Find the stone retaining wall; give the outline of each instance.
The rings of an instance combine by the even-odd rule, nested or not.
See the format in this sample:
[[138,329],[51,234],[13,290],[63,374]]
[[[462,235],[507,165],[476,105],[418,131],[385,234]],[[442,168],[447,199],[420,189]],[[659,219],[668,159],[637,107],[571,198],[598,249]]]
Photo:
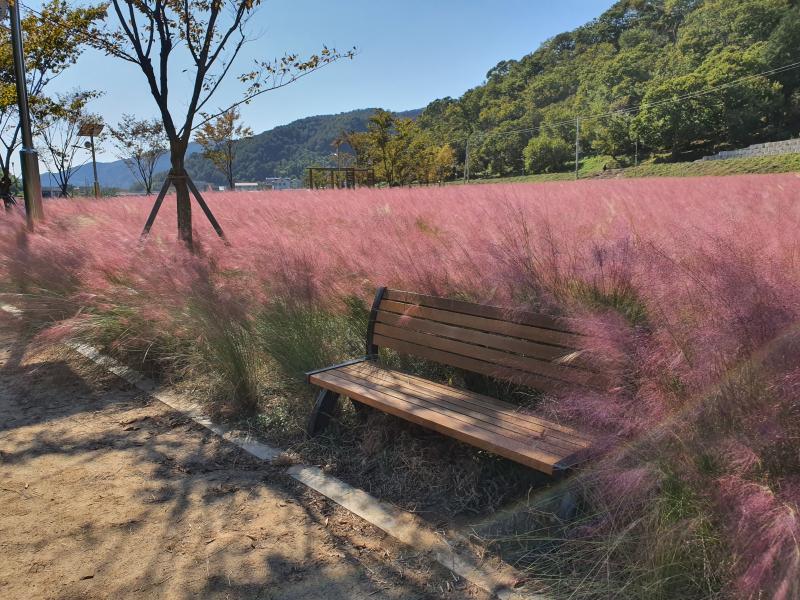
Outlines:
[[728,151],[723,151],[711,156],[704,157],[700,160],[722,160],[736,158],[747,158],[763,156],[770,156],[795,153],[800,153],[800,138],[775,142],[765,143],[752,145],[746,148]]

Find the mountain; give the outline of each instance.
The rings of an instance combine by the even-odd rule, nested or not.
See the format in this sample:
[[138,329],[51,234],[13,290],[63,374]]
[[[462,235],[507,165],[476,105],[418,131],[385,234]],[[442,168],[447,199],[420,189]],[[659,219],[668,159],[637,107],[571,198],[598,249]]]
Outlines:
[[[241,141],[237,146],[236,171],[236,180],[245,181],[262,180],[268,177],[279,176],[302,178],[305,168],[314,164],[329,164],[334,150],[331,143],[342,131],[365,131],[369,118],[376,109],[369,108],[331,115],[311,116],[261,133]],[[97,163],[98,179],[102,188],[129,189],[136,184],[136,180],[122,160]],[[200,148],[198,144],[190,143],[186,163],[187,169],[196,181],[224,184],[223,176],[206,160],[199,154]],[[71,179],[72,184],[80,186],[90,185],[93,180],[92,167],[90,162],[77,168]],[[156,173],[163,172],[169,169],[169,158],[165,155],[158,160]],[[55,178],[49,173],[42,173],[42,186],[57,186]],[[420,109],[396,113],[402,117],[415,118],[423,111]]]
[[[137,183],[136,179],[122,160],[107,162],[97,162],[98,180],[102,188],[108,188],[129,189]],[[94,179],[91,162],[87,162],[76,169],[70,180],[72,185],[90,187]],[[51,173],[46,172],[41,175],[42,187],[58,187],[57,181]],[[157,161],[156,172],[169,170],[169,155],[164,155]],[[193,142],[188,147],[189,156],[201,150],[199,145]]]
[[[367,129],[368,119],[375,112],[376,108],[367,108],[331,115],[311,116],[264,132],[243,140],[236,145],[235,178],[240,181],[256,181],[279,176],[297,178],[302,178],[305,170],[308,166],[333,164],[332,154],[334,150],[332,143],[344,131],[363,131]],[[198,154],[187,160],[187,168],[194,178],[224,185],[223,176],[207,161]],[[399,117],[415,118],[423,111],[419,109],[396,113]]]
[[573,30],[555,36],[521,59],[502,61],[487,73],[485,81],[459,98],[443,98],[428,105],[418,119],[419,126],[433,134],[438,143],[449,143],[463,164],[468,139],[472,175],[499,176],[568,168],[575,151],[576,117],[580,117],[580,145],[583,156],[610,156],[622,163],[632,162],[636,152],[667,161],[692,159],[721,150],[794,137],[800,133],[800,70],[796,61],[800,38],[800,3],[796,0],[619,0],[601,16]]

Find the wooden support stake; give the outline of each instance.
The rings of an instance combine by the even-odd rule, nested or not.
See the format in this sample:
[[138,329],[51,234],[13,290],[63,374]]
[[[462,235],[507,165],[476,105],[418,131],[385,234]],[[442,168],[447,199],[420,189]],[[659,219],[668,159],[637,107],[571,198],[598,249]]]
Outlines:
[[217,234],[221,238],[228,244],[229,243],[221,227],[203,198],[192,180],[185,171],[182,175],[176,175],[170,170],[159,193],[142,232],[140,239],[147,237],[150,231],[170,186],[177,177],[185,178],[190,191],[195,197],[198,203]]
[[187,183],[191,192],[192,192],[201,208],[219,237],[229,244],[229,243],[221,227],[202,197],[199,191],[190,177],[186,174]]
[[159,193],[148,218],[140,237],[140,239],[147,237],[158,213],[165,197],[172,182],[172,171],[170,170]]

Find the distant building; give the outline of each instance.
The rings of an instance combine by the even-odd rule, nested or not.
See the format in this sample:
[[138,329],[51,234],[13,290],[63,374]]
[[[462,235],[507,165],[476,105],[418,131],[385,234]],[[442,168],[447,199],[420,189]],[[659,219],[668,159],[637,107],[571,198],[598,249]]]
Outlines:
[[265,189],[278,190],[287,190],[292,188],[292,179],[287,177],[271,177],[264,179]]
[[57,198],[61,197],[62,193],[61,192],[61,188],[57,186],[44,186],[44,184],[41,188],[43,198]]
[[295,187],[293,179],[286,177],[272,177],[256,182],[238,182],[234,184],[234,190],[237,191],[276,190],[287,190]]

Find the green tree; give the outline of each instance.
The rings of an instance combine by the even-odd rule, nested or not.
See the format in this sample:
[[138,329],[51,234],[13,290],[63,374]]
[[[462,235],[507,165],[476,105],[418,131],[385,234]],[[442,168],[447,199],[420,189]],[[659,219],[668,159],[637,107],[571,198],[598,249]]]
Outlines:
[[743,50],[758,42],[768,39],[783,17],[791,9],[790,0],[706,0],[687,15],[679,30],[675,47],[680,53],[689,57],[694,66],[698,66],[711,54],[726,49],[734,49]]
[[764,76],[756,77],[750,75],[764,69],[764,62],[758,58],[763,54],[763,43],[743,52],[732,49],[724,49],[707,58],[698,69],[690,74],[664,80],[649,87],[645,95],[642,109],[634,121],[634,129],[647,145],[670,152],[674,159],[694,147],[706,148],[721,145],[736,145],[748,142],[755,138],[763,124],[778,113],[781,105],[781,85]]
[[395,117],[388,111],[379,108],[369,120],[368,133],[369,147],[377,165],[377,176],[379,180],[385,181],[391,185],[395,184],[395,173],[397,166],[397,144],[391,144],[395,133]]
[[456,158],[456,153],[449,144],[445,144],[435,149],[433,164],[433,171],[431,179],[439,183],[452,179],[455,170]]
[[530,173],[547,173],[562,170],[565,164],[572,156],[573,148],[561,138],[541,135],[529,141],[523,152],[526,171]]
[[371,137],[368,132],[357,132],[351,131],[346,133],[345,140],[352,150],[355,157],[355,167],[364,168],[372,166],[372,158]]
[[41,159],[57,182],[61,197],[69,197],[71,180],[76,170],[80,165],[76,164],[77,152],[83,148],[78,143],[80,139],[79,132],[81,125],[87,122],[100,122],[99,118],[90,114],[87,108],[89,103],[101,94],[91,91],[77,90],[66,94],[60,94],[56,97],[54,105],[37,123],[37,134],[41,148]]
[[132,115],[124,114],[118,124],[110,130],[117,157],[121,159],[144,189],[147,195],[152,193],[155,171],[159,158],[168,151],[167,141],[164,131],[163,125],[159,119],[145,120],[138,120]]
[[[76,7],[63,0],[50,0],[45,2],[37,13],[31,12],[22,19],[23,41],[25,52],[26,83],[34,120],[39,121],[53,117],[53,111],[58,109],[58,104],[46,96],[50,83],[75,62],[92,37],[97,34],[96,27],[105,15],[105,8],[101,6]],[[20,126],[17,109],[16,86],[9,28],[0,27],[0,197],[9,194],[11,185],[10,164],[20,143]]]
[[[572,145],[576,115],[605,115],[582,120],[581,147],[590,153],[630,156],[640,135],[648,139],[648,147],[660,153],[668,152],[677,158],[720,147],[745,144],[753,140],[781,139],[800,132],[800,70],[791,69],[728,86],[732,81],[796,62],[800,38],[800,4],[795,0],[619,0],[598,18],[574,30],[557,35],[520,60],[502,61],[487,74],[486,82],[458,97],[432,101],[419,120],[421,127],[431,133],[437,145],[449,143],[461,161],[465,160],[465,140],[470,139],[471,170],[493,176],[518,172],[526,137],[493,135],[496,131],[537,130],[546,137],[559,138]],[[717,93],[708,92],[713,86],[725,86]],[[640,104],[644,114],[635,115]]]
[[195,140],[202,148],[203,157],[208,160],[223,174],[230,189],[234,189],[234,166],[236,155],[237,142],[242,139],[253,135],[252,129],[238,122],[240,118],[240,114],[237,108],[232,108],[213,119],[205,122],[201,125],[195,136]]

